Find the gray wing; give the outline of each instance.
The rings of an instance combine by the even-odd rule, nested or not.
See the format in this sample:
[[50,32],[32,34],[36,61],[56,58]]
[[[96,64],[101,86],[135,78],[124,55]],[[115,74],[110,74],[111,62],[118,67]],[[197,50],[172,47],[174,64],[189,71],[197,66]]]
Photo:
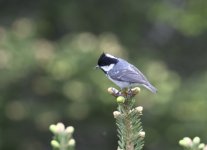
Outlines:
[[122,69],[116,70],[112,71],[114,72],[108,72],[110,73],[110,77],[115,80],[120,81],[132,83],[145,84],[147,85],[149,83],[145,76],[134,66],[132,65],[130,65]]

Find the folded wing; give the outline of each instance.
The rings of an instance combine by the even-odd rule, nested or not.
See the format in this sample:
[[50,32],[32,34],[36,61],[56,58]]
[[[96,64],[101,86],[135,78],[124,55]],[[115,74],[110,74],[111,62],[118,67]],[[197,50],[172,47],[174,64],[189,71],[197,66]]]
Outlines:
[[120,81],[132,83],[145,84],[147,85],[148,84],[148,80],[146,78],[137,68],[132,65],[131,65],[127,67],[122,69],[116,70],[115,70],[112,72],[110,72],[110,77],[115,80]]

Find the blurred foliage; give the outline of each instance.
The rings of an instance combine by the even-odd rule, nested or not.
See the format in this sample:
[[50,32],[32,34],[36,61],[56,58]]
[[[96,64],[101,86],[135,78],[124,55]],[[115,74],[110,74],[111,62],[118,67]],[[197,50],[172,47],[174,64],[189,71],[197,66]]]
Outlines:
[[156,1],[150,0],[146,1],[120,0],[111,1],[89,0],[83,1],[79,0],[59,1],[39,0],[33,1],[19,0],[13,1],[1,0],[0,5],[0,106],[1,113],[0,122],[0,149],[11,149],[18,150],[22,149],[33,150],[50,149],[50,143],[51,135],[48,131],[48,125],[61,121],[66,125],[70,124],[76,128],[75,136],[78,150],[90,150],[94,149],[105,150],[111,150],[117,147],[116,131],[112,113],[116,106],[115,102],[106,93],[107,88],[115,85],[106,79],[102,72],[93,69],[100,54],[104,51],[128,60],[139,68],[158,89],[158,93],[154,95],[144,89],[137,98],[137,103],[145,108],[143,124],[146,135],[145,149],[163,149],[174,150],[179,149],[177,141],[185,136],[198,136],[205,140],[207,136],[206,123],[207,103],[206,99],[207,95],[207,71],[206,67],[207,61],[206,41],[207,37],[207,14],[206,9],[207,1],[201,0],[166,0]]

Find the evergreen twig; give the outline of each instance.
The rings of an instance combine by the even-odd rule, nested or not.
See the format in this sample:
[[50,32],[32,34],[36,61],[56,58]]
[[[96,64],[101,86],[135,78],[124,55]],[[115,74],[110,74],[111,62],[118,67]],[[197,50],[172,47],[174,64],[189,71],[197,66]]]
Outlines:
[[179,141],[179,145],[183,147],[184,150],[207,150],[207,145],[203,143],[200,142],[200,138],[199,137],[195,137],[192,139],[188,137],[185,137]]
[[50,130],[54,135],[53,140],[51,140],[51,145],[53,148],[53,150],[74,150],[75,144],[75,140],[73,138],[74,127],[70,126],[69,125],[66,129],[63,123],[57,123],[57,125],[52,124],[49,128]]
[[143,148],[144,142],[145,133],[143,130],[141,122],[140,117],[142,114],[143,107],[142,106],[136,107],[135,105],[135,101],[134,96],[140,92],[140,88],[129,89],[131,90],[126,89],[122,91],[118,91],[117,89],[113,88],[109,88],[108,91],[111,95],[115,96],[117,101],[118,105],[117,111],[114,111],[114,117],[116,120],[117,129],[119,141],[118,142],[118,150],[140,150]]

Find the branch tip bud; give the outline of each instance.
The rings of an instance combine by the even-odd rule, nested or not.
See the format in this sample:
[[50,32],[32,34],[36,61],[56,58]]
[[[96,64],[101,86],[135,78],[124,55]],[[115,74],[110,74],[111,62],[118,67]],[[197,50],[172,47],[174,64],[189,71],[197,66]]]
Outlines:
[[118,118],[121,114],[119,111],[115,111],[113,112],[114,118]]
[[185,146],[185,143],[183,139],[179,141],[179,145],[184,146]]
[[142,106],[139,106],[134,109],[136,109],[138,113],[142,114],[143,108]]
[[74,127],[72,126],[68,126],[65,131],[66,132],[70,134],[72,134],[74,131]]
[[134,87],[136,88],[131,89],[133,94],[136,95],[137,94],[142,90],[138,87]]
[[117,100],[116,98],[117,103],[124,103],[125,102],[125,98],[123,96],[119,96],[118,98],[117,96]]
[[52,140],[51,143],[52,147],[57,148],[61,147],[60,146],[59,142],[55,140]]
[[199,144],[200,142],[200,138],[198,137],[194,137],[193,140],[194,145],[195,144]]
[[184,147],[191,147],[193,143],[191,139],[188,137],[184,137],[183,139],[179,141],[179,144]]
[[198,148],[200,149],[204,149],[205,148],[205,144],[204,143],[200,143],[202,144],[199,144]]
[[120,92],[116,89],[112,87],[109,87],[107,91],[108,91],[109,94],[115,96],[113,97],[118,97],[120,94]]
[[49,126],[49,130],[54,134],[57,133],[57,129],[56,125],[53,124]]
[[75,146],[75,142],[76,143],[74,139],[71,139],[68,141],[68,145],[72,147]]
[[57,122],[56,129],[57,127],[57,132],[63,132],[65,129],[65,127],[63,123],[59,122],[58,124]]
[[145,137],[145,132],[144,131],[140,131],[139,134],[140,137],[143,138]]
[[109,94],[113,94],[113,88],[111,87],[110,86],[107,90]]

